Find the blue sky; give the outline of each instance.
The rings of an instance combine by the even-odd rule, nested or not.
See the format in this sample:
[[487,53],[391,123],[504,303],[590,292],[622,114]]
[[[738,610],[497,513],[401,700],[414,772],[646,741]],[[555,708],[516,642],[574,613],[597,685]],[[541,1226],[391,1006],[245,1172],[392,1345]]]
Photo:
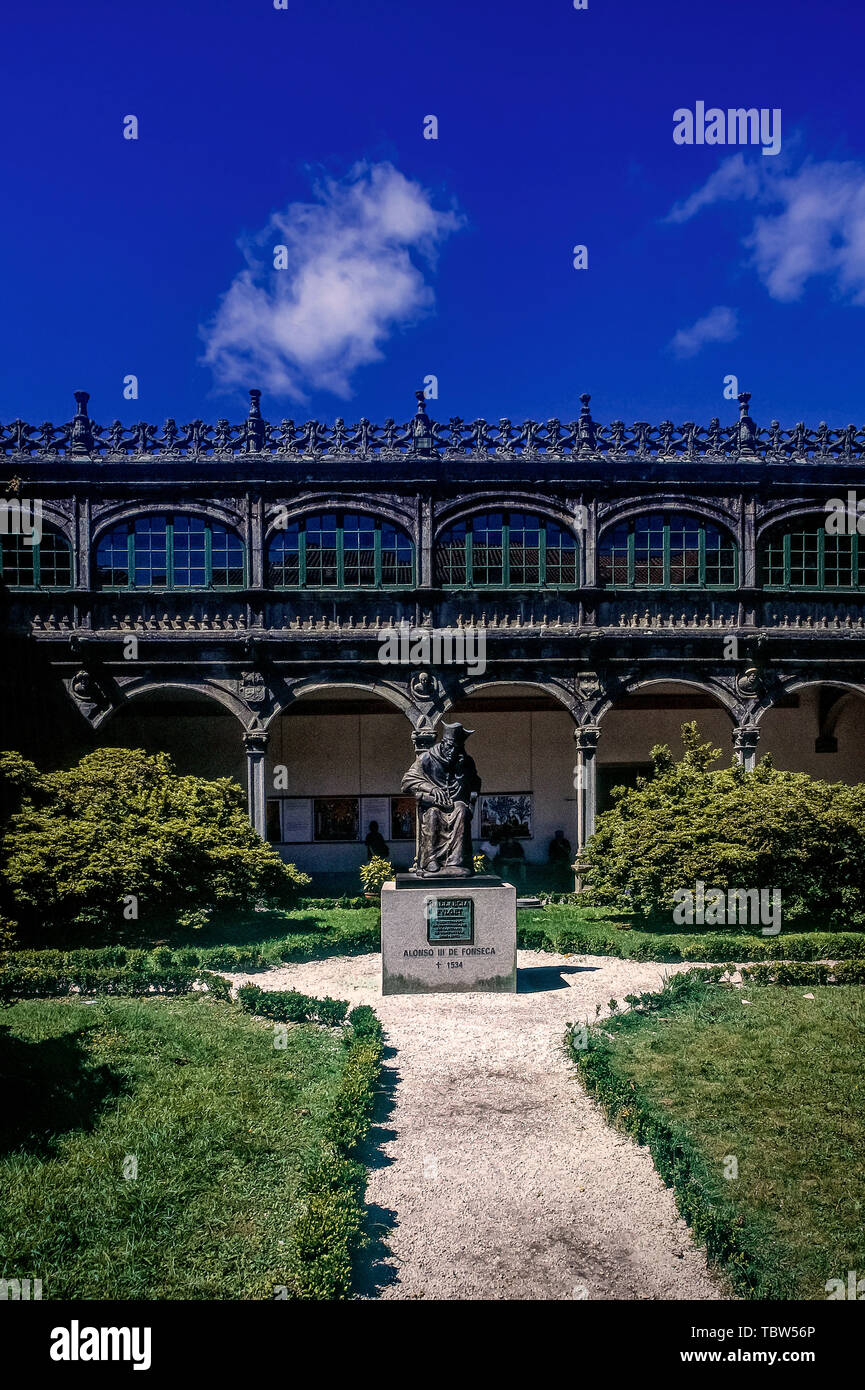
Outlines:
[[[4,23],[0,312],[3,324],[0,419],[67,420],[75,388],[89,389],[97,421],[241,418],[248,386],[261,386],[268,418],[407,418],[425,375],[438,377],[435,417],[575,418],[581,391],[590,391],[595,418],[731,420],[736,404],[722,397],[726,374],[752,393],[756,421],[862,422],[865,312],[865,141],[861,89],[865,12],[848,2],[592,0],[579,12],[570,0],[439,0],[434,4],[288,0],[281,11],[269,0],[154,0],[135,6],[92,0],[82,9],[50,1],[11,12]],[[674,144],[673,111],[705,106],[781,109],[782,151],[765,158],[758,148]],[[588,247],[588,270],[572,268],[575,244]],[[126,375],[138,376],[138,400],[122,399]],[[438,117],[438,140],[423,139],[424,116]],[[138,117],[138,140],[123,139],[123,118]],[[288,268],[273,269],[275,244],[288,246]]]

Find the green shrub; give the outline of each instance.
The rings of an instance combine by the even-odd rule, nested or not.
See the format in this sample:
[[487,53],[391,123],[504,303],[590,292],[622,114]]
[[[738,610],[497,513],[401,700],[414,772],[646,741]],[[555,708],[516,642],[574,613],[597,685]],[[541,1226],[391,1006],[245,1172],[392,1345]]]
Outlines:
[[865,786],[822,782],[803,773],[778,771],[767,757],[751,772],[738,765],[712,770],[721,751],[700,743],[696,724],[683,725],[684,758],[675,763],[667,746],[653,748],[654,775],[640,780],[634,789],[616,789],[613,808],[599,816],[596,832],[586,848],[584,882],[589,903],[629,908],[647,918],[663,915],[668,921],[677,889],[692,889],[699,879],[709,888],[780,888],[784,924],[840,921],[855,927],[865,927]]
[[232,780],[178,776],[166,754],[149,755],[141,750],[106,748],[88,754],[71,770],[41,775],[14,754],[0,754],[0,799],[8,808],[2,843],[3,860],[0,893],[8,913],[24,928],[85,926],[105,930],[122,930],[132,921],[188,927],[206,925],[215,913],[289,904],[297,887],[310,881],[293,866],[284,864],[271,846],[263,842],[249,824],[242,791]]

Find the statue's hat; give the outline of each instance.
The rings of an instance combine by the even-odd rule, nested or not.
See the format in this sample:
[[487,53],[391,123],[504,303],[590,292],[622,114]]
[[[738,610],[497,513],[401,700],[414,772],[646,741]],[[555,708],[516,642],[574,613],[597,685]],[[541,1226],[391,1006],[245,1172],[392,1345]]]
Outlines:
[[468,737],[474,733],[474,730],[467,729],[460,722],[449,724],[443,721],[441,726],[443,731],[449,733],[452,737],[455,743],[462,745]]

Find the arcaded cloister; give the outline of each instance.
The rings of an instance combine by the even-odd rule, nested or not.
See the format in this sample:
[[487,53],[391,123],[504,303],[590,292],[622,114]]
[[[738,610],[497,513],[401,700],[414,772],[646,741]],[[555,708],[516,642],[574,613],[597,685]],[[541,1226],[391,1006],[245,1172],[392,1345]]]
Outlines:
[[[529,863],[543,863],[558,828],[577,851],[615,788],[644,773],[656,742],[677,748],[685,719],[746,766],[767,752],[779,766],[831,780],[865,780],[865,564],[860,577],[856,500],[865,447],[862,429],[755,424],[744,392],[732,425],[602,425],[592,419],[587,395],[574,422],[434,421],[421,392],[407,424],[268,422],[255,390],[243,423],[96,426],[83,391],[67,425],[0,425],[4,740],[45,767],[64,765],[100,742],[168,751],[182,772],[237,778],[247,789],[251,822],[289,858],[317,876],[356,872],[371,821],[376,821],[397,866],[410,862],[414,844],[413,806],[399,793],[401,775],[443,717],[467,724],[484,789],[475,815],[479,843],[507,824]],[[415,635],[452,634],[442,660],[411,658]],[[387,659],[384,634],[407,630],[402,660]]]

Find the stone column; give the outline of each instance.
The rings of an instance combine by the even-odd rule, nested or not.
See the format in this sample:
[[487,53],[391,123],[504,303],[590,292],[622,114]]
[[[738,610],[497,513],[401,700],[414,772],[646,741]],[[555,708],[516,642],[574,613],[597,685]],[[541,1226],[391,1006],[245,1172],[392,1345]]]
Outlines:
[[244,732],[243,739],[247,757],[247,775],[248,809],[250,823],[264,840],[266,832],[266,757],[269,735],[264,729]]
[[600,730],[597,725],[582,725],[574,730],[576,757],[575,785],[577,809],[577,856],[581,854],[588,840],[594,832],[596,804],[596,752]]
[[760,733],[758,726],[748,723],[733,727],[732,735],[736,760],[748,771],[753,770],[755,765],[756,751]]

